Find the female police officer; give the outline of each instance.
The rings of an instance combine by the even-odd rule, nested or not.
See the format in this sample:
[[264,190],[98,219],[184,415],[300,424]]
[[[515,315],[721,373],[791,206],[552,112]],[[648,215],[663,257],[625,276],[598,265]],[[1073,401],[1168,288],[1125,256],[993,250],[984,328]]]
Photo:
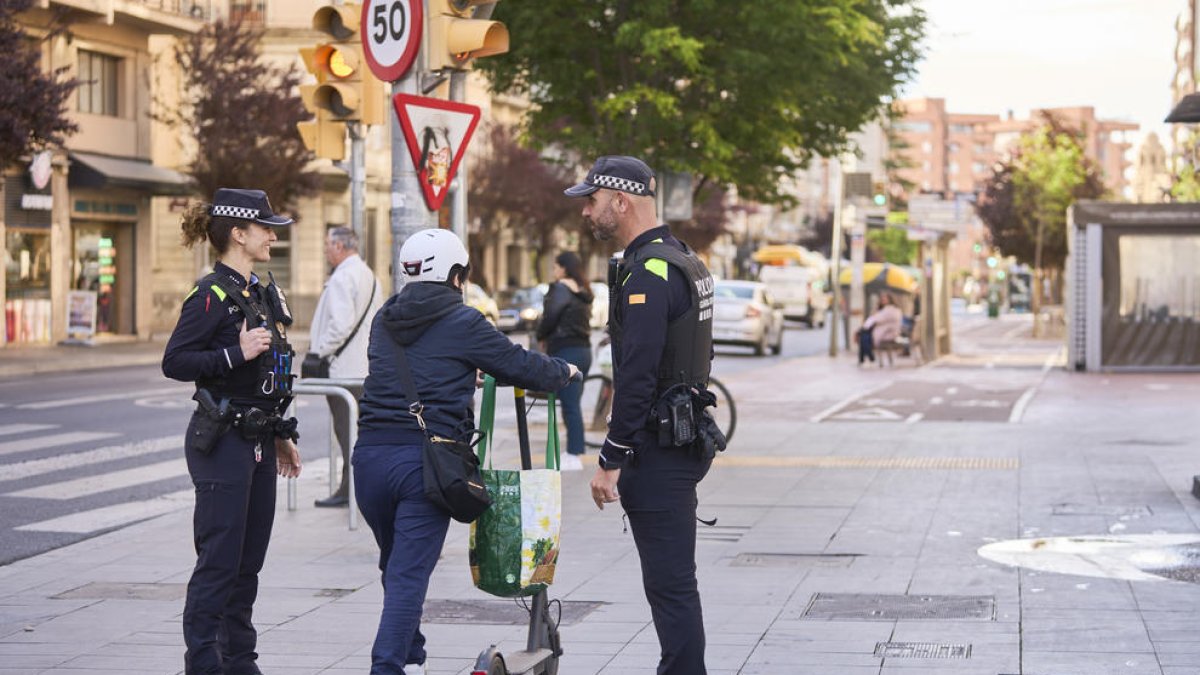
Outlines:
[[[464,305],[462,289],[468,276],[468,255],[460,240],[449,230],[427,229],[412,234],[401,247],[399,261],[407,281],[400,293],[389,298],[372,323],[368,352],[369,366],[362,399],[358,439],[352,458],[357,503],[380,546],[380,566],[384,589],[384,604],[372,654],[371,675],[422,675],[426,655],[419,623],[429,580],[442,549],[450,517],[425,497],[422,475],[422,430],[408,406],[417,397],[424,406],[423,418],[432,434],[457,439],[472,422],[477,369],[496,375],[502,381],[540,391],[558,391],[579,371],[564,361],[528,351],[510,341],[474,309]],[[400,374],[398,345],[403,347],[416,392],[404,391]]]
[[280,417],[290,401],[292,351],[286,340],[286,326],[292,322],[283,296],[273,282],[264,288],[250,267],[270,260],[270,246],[277,238],[272,228],[292,224],[292,219],[274,214],[263,191],[221,188],[210,204],[195,205],[182,217],[183,244],[188,247],[207,239],[221,256],[212,273],[200,280],[182,304],[181,316],[165,350],[162,367],[168,378],[195,382],[198,407],[188,427],[184,453],[195,488],[194,542],[198,558],[188,586],[183,618],[186,674],[257,675],[256,633],[250,618],[274,518],[276,475],[298,477],[302,465],[295,444],[295,420]]

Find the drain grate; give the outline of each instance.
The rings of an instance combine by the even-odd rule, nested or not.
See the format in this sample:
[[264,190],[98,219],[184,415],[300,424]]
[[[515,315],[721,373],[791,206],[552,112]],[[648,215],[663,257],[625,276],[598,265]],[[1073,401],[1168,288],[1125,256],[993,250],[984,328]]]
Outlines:
[[1052,515],[1076,515],[1123,516],[1149,516],[1153,515],[1151,508],[1146,505],[1094,505],[1067,503],[1053,504]]
[[55,599],[111,599],[176,601],[184,598],[186,594],[186,585],[178,583],[165,583],[161,584],[147,583],[93,582],[64,592],[51,597]]
[[774,567],[807,569],[812,568],[844,568],[849,566],[859,554],[816,554],[794,553],[766,553],[739,553],[729,565],[737,567]]
[[921,642],[880,642],[876,644],[874,656],[881,658],[953,659],[965,659],[970,658],[972,645],[956,645]]
[[697,528],[697,542],[737,543],[751,528],[748,526],[729,526],[715,525],[711,526],[699,524]]
[[[459,624],[527,625],[529,621],[529,613],[519,600],[482,600],[468,601],[439,599],[426,601],[421,620],[428,623]],[[567,626],[576,624],[605,603],[586,601],[563,601],[561,603],[561,620],[560,625]]]
[[995,601],[993,596],[956,596],[816,593],[801,617],[806,619],[883,621],[904,620],[944,620],[948,619],[995,620]]

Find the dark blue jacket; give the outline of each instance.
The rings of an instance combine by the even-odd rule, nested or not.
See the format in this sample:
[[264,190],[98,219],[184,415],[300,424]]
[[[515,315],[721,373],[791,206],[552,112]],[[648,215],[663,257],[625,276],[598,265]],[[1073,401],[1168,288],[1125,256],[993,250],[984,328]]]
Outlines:
[[370,445],[419,442],[419,425],[408,409],[410,398],[399,380],[397,343],[403,344],[419,398],[425,408],[424,419],[432,434],[455,438],[464,420],[472,422],[477,368],[505,383],[542,391],[557,391],[566,385],[569,375],[567,362],[525,350],[498,331],[476,310],[463,304],[461,292],[436,283],[410,283],[386,302],[372,323],[368,351],[369,369],[360,406],[359,441]]

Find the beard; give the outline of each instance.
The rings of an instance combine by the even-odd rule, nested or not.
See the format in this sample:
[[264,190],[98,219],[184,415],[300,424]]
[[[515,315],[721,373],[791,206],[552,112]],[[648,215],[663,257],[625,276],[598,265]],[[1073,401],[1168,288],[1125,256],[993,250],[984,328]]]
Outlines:
[[614,237],[618,227],[618,223],[616,215],[610,202],[606,207],[603,212],[598,214],[593,218],[584,218],[595,239],[601,241],[608,241]]

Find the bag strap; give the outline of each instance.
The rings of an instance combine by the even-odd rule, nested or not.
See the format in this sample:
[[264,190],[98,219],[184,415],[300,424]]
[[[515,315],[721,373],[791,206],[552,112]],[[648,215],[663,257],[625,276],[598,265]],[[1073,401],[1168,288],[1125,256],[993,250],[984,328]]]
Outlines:
[[370,297],[362,315],[350,334],[339,348],[334,352],[333,357],[338,357],[346,349],[357,333],[370,310],[377,287],[379,285],[377,280],[372,272],[372,287]]
[[557,413],[556,398],[554,393],[548,393],[547,397],[548,419],[547,423],[548,427],[545,459],[546,467],[549,469],[561,470],[559,440],[557,429]]
[[424,407],[419,398],[409,365],[404,347],[397,342],[396,347],[398,355],[397,361],[401,383],[405,390],[406,395],[410,398],[409,413],[416,418],[422,431],[429,435],[422,415]]
[[488,446],[493,437],[494,431],[496,380],[490,375],[485,375],[484,379],[483,394],[480,413],[480,430],[483,435],[477,447],[478,456],[481,466],[485,460],[488,460],[488,469],[492,469],[491,458],[487,453]]

